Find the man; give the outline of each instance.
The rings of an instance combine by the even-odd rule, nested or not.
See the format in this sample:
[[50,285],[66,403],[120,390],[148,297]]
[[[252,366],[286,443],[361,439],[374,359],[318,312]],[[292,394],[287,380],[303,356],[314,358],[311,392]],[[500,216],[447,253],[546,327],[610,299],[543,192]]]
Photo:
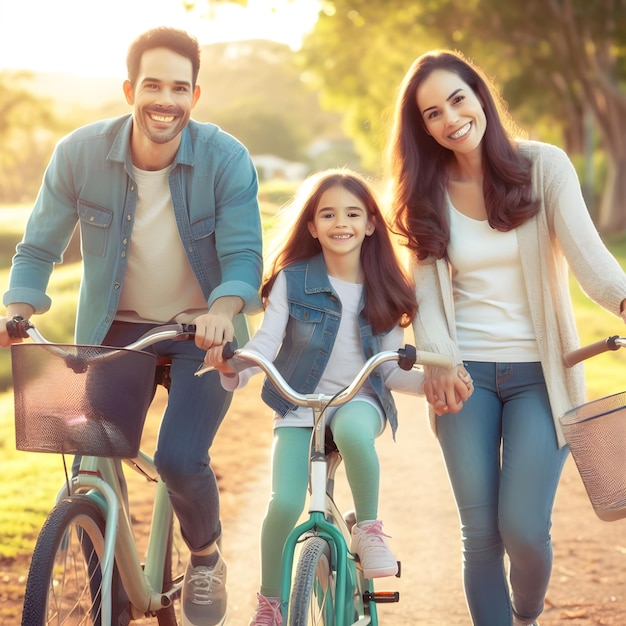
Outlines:
[[144,33],[131,44],[127,57],[128,77],[122,88],[133,113],[81,127],[59,142],[48,167],[26,231],[13,260],[8,291],[3,295],[8,314],[0,320],[0,346],[10,345],[5,323],[16,315],[28,318],[51,307],[46,288],[54,264],[59,263],[77,222],[80,228],[83,266],[76,321],[76,342],[86,344],[127,345],[157,323],[194,322],[197,328],[195,342],[161,342],[152,349],[171,358],[171,388],[155,454],[157,468],[166,485],[191,555],[183,587],[183,622],[190,626],[223,624],[226,617],[226,566],[216,542],[220,536],[219,494],[208,451],[233,396],[222,389],[217,372],[200,378],[192,376],[208,348],[233,339],[236,328],[246,330],[240,314],[260,310],[259,289],[262,270],[260,213],[257,200],[258,180],[247,150],[236,140],[214,125],[197,123],[189,117],[201,94],[196,83],[200,60],[199,43],[185,32],[169,28],[157,28]]

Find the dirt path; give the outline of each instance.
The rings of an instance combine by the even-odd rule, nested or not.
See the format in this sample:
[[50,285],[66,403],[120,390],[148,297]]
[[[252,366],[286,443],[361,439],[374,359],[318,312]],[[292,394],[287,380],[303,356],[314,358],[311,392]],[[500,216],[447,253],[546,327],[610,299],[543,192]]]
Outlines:
[[[421,403],[413,398],[399,395],[400,427],[396,444],[386,432],[378,443],[382,467],[381,515],[397,556],[402,562],[402,578],[381,579],[377,588],[399,590],[401,599],[398,604],[378,606],[381,624],[391,626],[439,626],[470,625],[461,586],[460,571],[460,546],[457,515],[437,443],[429,431]],[[555,555],[553,576],[545,612],[541,619],[541,626],[623,626],[626,622],[626,520],[610,523],[600,522],[593,512],[571,459],[566,466],[555,507],[553,537]],[[260,379],[239,392],[214,447],[213,456],[222,491],[222,515],[224,527],[224,550],[229,564],[230,626],[246,626],[254,604],[258,581],[258,534],[267,498],[271,423],[269,412],[258,400]],[[0,623],[4,626],[18,626],[26,561],[0,564]],[[138,536],[145,534],[148,518],[148,505],[140,500],[136,511]],[[350,507],[344,480],[338,479],[337,499]],[[156,419],[152,417],[147,437],[154,437]],[[155,620],[142,620],[142,624],[152,624]]]
[[[437,442],[431,434],[421,404],[411,397],[397,396],[401,424],[396,444],[386,432],[377,444],[382,466],[382,484],[381,515],[397,556],[402,563],[402,578],[380,580],[377,588],[399,590],[401,599],[398,604],[378,606],[381,624],[435,626],[470,625],[461,585],[460,570],[460,545],[457,515]],[[553,534],[555,561],[552,583],[541,625],[548,626],[570,624],[578,626],[626,625],[626,520],[608,524],[596,519],[571,459],[567,464],[555,509]],[[267,481],[263,480],[243,494],[243,508],[230,527],[226,543],[230,566],[231,624],[245,626],[253,606],[258,580],[257,538],[266,498]],[[346,489],[337,487],[338,502],[349,502]],[[258,475],[263,476],[265,471],[262,466]]]

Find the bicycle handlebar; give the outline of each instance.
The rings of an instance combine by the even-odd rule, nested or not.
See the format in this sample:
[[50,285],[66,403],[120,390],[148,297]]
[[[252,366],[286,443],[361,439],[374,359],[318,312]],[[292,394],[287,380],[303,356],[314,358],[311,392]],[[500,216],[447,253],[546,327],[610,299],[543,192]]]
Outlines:
[[[414,346],[407,344],[404,348],[379,352],[368,359],[354,378],[350,385],[330,399],[328,406],[342,405],[352,399],[363,385],[371,373],[382,363],[395,360],[402,369],[409,370],[418,364],[445,368],[449,369],[453,367],[453,361],[451,357],[436,353],[417,351]],[[249,350],[237,348],[236,341],[225,344],[221,354],[226,361],[236,357],[260,367],[285,399],[299,406],[309,406],[312,396],[297,392],[291,387],[275,367],[272,361],[259,353]],[[211,366],[203,366],[194,373],[197,377],[215,368]]]
[[[117,347],[132,350],[139,350],[163,340],[170,339],[178,341],[190,340],[194,338],[196,329],[195,324],[164,324],[156,327],[147,332],[132,343],[123,347]],[[18,339],[31,338],[35,343],[46,344],[50,344],[54,343],[46,339],[35,327],[33,323],[18,316],[7,322],[7,334],[13,339]]]
[[608,351],[615,351],[622,347],[626,346],[626,338],[615,335],[582,347],[566,354],[563,358],[563,362],[565,367],[569,368],[584,360]]

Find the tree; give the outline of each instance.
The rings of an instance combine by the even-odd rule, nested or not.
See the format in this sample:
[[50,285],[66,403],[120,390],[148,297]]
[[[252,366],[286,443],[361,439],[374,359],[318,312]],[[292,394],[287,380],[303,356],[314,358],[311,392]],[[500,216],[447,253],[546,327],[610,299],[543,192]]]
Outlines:
[[53,131],[57,125],[50,102],[36,96],[24,86],[30,79],[30,75],[23,72],[2,72],[0,76],[0,202],[22,202],[35,196],[41,180],[41,175],[52,150],[56,137]]
[[622,128],[626,113],[626,0],[465,0],[326,0],[314,31],[305,41],[301,55],[304,66],[314,78],[327,106],[344,111],[344,123],[370,165],[378,158],[386,136],[389,111],[400,81],[410,62],[421,53],[432,47],[457,48],[477,60],[487,73],[496,76],[499,88],[514,110],[534,110],[534,115],[548,115],[561,126],[568,150],[575,152],[584,148],[584,116],[592,115],[607,162],[607,175],[599,217],[599,227],[604,230],[626,230],[626,177],[619,173],[626,171],[626,135]]

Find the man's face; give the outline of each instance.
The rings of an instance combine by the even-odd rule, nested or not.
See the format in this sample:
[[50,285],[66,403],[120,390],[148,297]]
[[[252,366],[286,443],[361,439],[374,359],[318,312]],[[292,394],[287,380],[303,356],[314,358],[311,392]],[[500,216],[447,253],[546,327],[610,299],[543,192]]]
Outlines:
[[124,90],[128,104],[133,105],[133,116],[135,127],[153,144],[166,144],[178,139],[181,132],[187,124],[200,93],[199,88],[192,85],[192,64],[190,60],[165,48],[156,48],[145,52],[142,57],[136,83],[131,85],[127,80],[124,84]]

